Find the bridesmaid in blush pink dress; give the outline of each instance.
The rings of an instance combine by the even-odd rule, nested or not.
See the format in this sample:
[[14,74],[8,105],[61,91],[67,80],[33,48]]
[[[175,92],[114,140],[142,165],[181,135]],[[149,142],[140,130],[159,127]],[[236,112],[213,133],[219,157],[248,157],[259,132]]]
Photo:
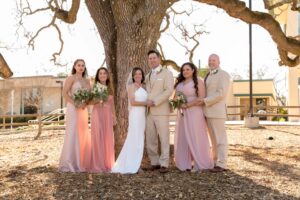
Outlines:
[[79,59],[74,62],[72,71],[72,75],[67,78],[63,90],[63,94],[67,102],[66,121],[66,133],[64,138],[64,142],[59,162],[59,170],[66,172],[77,172],[86,171],[86,168],[89,166],[91,157],[90,156],[91,152],[90,135],[88,128],[88,112],[86,106],[88,105],[82,105],[78,107],[75,107],[72,97],[75,91],[83,88],[90,89],[90,85],[88,79],[85,78],[87,73],[84,60]]
[[186,63],[182,65],[180,73],[175,84],[176,92],[182,92],[187,98],[187,104],[182,105],[183,115],[178,111],[177,118],[176,128],[175,135],[175,161],[177,168],[183,171],[187,170],[187,171],[191,170],[196,171],[206,169],[212,169],[214,166],[212,157],[210,149],[210,145],[208,135],[206,123],[202,107],[198,105],[198,98],[205,98],[205,91],[204,82],[200,79],[197,78],[197,69],[193,63]]
[[114,106],[113,93],[112,87],[110,82],[108,70],[102,67],[97,70],[95,78],[95,84],[100,84],[108,88],[109,96],[107,101],[96,103],[93,107],[91,117],[91,126],[92,148],[92,152],[91,165],[89,171],[94,172],[110,172],[113,166],[115,161],[114,142],[114,138],[113,127],[116,123],[116,119]]

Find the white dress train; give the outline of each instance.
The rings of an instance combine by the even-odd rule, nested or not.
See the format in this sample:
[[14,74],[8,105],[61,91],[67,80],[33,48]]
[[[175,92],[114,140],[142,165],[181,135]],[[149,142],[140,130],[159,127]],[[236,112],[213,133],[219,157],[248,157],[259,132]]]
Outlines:
[[[129,106],[129,124],[127,136],[126,140],[113,168],[112,169],[112,173],[123,173],[121,174],[130,173],[137,173],[140,167],[143,156],[144,144],[144,140],[145,134],[144,136],[146,121],[146,117],[145,113],[147,108],[143,106]],[[138,101],[142,102],[147,100],[147,94],[146,90],[141,87],[135,91],[134,95],[135,101]]]

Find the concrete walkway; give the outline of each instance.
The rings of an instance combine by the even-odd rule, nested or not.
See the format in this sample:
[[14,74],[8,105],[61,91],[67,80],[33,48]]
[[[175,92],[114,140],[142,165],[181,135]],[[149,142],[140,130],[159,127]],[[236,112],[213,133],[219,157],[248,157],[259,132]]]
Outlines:
[[[258,122],[260,123],[258,124],[263,125],[271,125],[286,126],[300,126],[300,122],[293,122],[285,121],[287,122],[271,121],[264,121],[262,120]],[[228,125],[244,125],[244,121],[226,121],[225,124]]]
[[[262,125],[284,126],[300,126],[300,122],[290,122],[286,121],[288,122],[271,121],[261,121],[263,120],[259,121],[259,124]],[[225,124],[228,125],[244,125],[244,121],[242,120],[240,121],[226,121]],[[170,126],[175,126],[176,123],[174,121],[170,121]]]

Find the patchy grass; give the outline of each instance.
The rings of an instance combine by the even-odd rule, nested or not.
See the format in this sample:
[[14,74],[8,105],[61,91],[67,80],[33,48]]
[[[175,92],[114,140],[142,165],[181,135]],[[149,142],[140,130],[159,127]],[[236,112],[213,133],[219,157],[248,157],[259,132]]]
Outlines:
[[[62,173],[57,171],[58,161],[63,141],[64,130],[46,130],[38,140],[32,140],[37,132],[31,131],[0,133],[0,199],[300,199],[300,127],[281,126],[268,126],[253,130],[237,126],[227,126],[229,141],[229,171],[224,173],[212,173],[208,172],[196,173],[178,171],[172,164],[170,172],[162,175],[158,172],[146,172],[135,175],[77,173]],[[270,135],[274,140],[269,140]],[[147,158],[143,163],[147,163]]]

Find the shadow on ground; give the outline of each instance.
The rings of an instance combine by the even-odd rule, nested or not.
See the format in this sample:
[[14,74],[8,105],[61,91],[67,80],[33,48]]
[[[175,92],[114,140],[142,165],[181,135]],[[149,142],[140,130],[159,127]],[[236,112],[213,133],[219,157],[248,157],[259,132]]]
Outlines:
[[[0,197],[4,199],[26,199],[43,198],[48,199],[52,198],[59,199],[296,199],[295,197],[283,194],[278,191],[256,183],[247,177],[241,176],[231,170],[224,173],[214,173],[206,172],[200,173],[180,172],[173,167],[168,174],[161,174],[158,172],[145,172],[140,174],[134,175],[106,174],[72,173],[62,173],[58,172],[56,167],[50,166],[45,166],[33,168],[29,168],[26,166],[20,166],[12,170],[8,171],[5,177],[6,185],[11,185],[7,194]],[[0,188],[4,186],[2,181]]]

